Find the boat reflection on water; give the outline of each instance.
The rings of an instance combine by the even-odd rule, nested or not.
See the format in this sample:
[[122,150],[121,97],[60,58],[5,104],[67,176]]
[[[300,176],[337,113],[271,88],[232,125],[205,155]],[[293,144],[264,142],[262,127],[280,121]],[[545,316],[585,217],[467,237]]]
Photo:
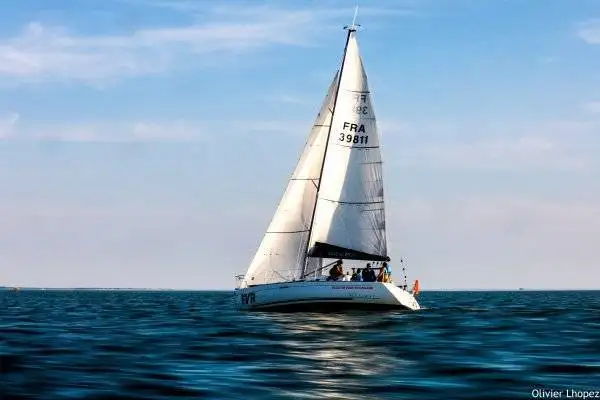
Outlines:
[[[274,357],[286,359],[285,374],[294,373],[296,379],[311,387],[310,392],[303,390],[300,396],[296,388],[291,388],[288,394],[309,398],[364,399],[375,387],[378,393],[386,392],[393,374],[397,375],[404,369],[410,368],[415,363],[404,358],[394,350],[404,339],[399,338],[396,331],[389,329],[397,326],[403,318],[408,321],[419,319],[418,314],[405,312],[371,313],[363,311],[346,311],[338,313],[258,313],[249,317],[271,325],[274,332],[279,338],[276,345],[266,352],[265,357],[270,358]],[[258,365],[251,368],[253,372],[260,374],[272,365]],[[389,391],[394,392],[399,389],[391,387]]]

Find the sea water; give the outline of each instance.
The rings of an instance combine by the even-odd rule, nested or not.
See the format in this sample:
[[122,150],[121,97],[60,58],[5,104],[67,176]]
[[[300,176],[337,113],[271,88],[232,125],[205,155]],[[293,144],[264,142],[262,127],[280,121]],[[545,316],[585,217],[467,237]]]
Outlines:
[[231,292],[107,291],[20,291],[0,291],[0,399],[168,399],[172,398],[217,399],[468,399],[567,398],[568,394],[600,391],[600,292],[587,291],[519,292],[423,292],[418,298],[424,309],[416,312],[247,313],[234,310]]

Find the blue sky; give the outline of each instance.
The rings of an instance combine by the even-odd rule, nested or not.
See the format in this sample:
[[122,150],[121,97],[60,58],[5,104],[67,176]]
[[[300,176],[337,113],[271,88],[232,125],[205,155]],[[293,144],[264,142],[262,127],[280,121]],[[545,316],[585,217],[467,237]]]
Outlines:
[[[18,0],[0,5],[0,284],[29,286],[141,287],[231,289],[234,273],[244,273],[268,224],[343,52],[344,26],[352,18],[354,0],[286,1],[85,0]],[[410,279],[420,278],[423,288],[597,288],[600,225],[600,2],[594,0],[389,0],[360,1],[360,49],[369,78],[382,137],[391,257],[407,260]]]

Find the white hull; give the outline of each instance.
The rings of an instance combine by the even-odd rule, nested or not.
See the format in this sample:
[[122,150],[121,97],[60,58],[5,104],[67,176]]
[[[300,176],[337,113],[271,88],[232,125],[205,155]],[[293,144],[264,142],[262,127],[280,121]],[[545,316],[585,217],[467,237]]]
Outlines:
[[298,281],[259,285],[236,289],[235,294],[235,305],[242,310],[300,310],[317,311],[325,308],[330,309],[396,309],[419,310],[420,306],[414,296],[409,292],[398,287],[392,283],[340,281]]

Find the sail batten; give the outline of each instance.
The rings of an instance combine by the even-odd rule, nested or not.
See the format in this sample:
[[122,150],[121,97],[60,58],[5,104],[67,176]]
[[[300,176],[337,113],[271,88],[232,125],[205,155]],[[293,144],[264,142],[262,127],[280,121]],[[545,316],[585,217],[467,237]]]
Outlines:
[[337,200],[322,198],[319,199],[325,201],[326,201],[334,203],[349,205],[358,205],[377,204],[384,204],[384,202],[382,201],[361,202],[346,202]]
[[[358,149],[356,150],[358,151],[363,150],[374,149],[378,149],[381,147],[377,146],[365,146]],[[339,146],[342,147],[353,148],[353,146],[349,146],[341,145]],[[364,162],[367,163],[376,163],[374,162]]]
[[265,233],[270,234],[283,234],[287,233],[291,234],[296,233],[302,233],[309,232],[309,230],[307,229],[303,230],[291,231],[268,231]]

